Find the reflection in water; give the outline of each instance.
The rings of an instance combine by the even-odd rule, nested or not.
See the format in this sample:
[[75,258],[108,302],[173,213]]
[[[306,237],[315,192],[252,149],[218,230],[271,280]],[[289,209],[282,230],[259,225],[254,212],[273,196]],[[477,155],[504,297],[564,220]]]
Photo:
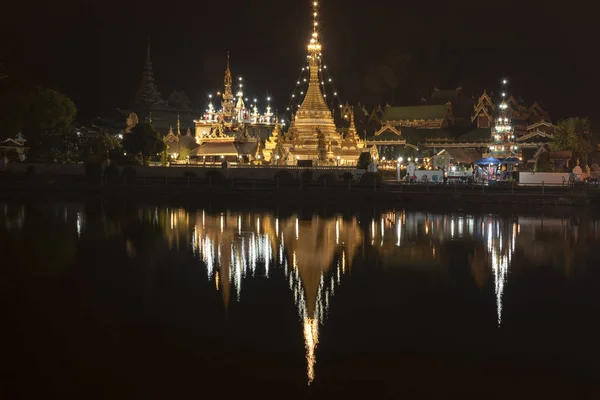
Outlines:
[[[188,251],[205,266],[207,279],[220,294],[226,313],[232,302],[241,302],[244,296],[245,278],[285,279],[296,305],[304,340],[308,384],[315,379],[316,350],[319,344],[319,329],[326,321],[332,298],[360,252],[365,257],[375,254],[376,266],[366,264],[365,268],[408,269],[435,274],[446,277],[465,267],[474,287],[495,303],[497,325],[501,326],[505,313],[503,299],[509,280],[510,267],[518,256],[520,270],[543,265],[549,265],[562,270],[568,276],[576,272],[577,258],[585,258],[590,243],[600,241],[600,225],[597,220],[582,220],[562,218],[505,218],[493,215],[435,214],[420,212],[391,211],[359,222],[359,215],[351,218],[313,216],[307,219],[294,215],[282,219],[271,213],[233,212],[210,213],[203,210],[191,212],[182,209],[160,208],[139,208],[128,221],[124,216],[116,221],[101,213],[101,225],[92,225],[85,208],[77,205],[55,205],[29,213],[25,207],[2,204],[0,208],[0,228],[9,237],[15,237],[29,225],[35,230],[39,214],[55,216],[55,224],[65,225],[75,241],[85,240],[86,235],[94,240],[118,236],[122,241],[125,254],[132,258],[160,250],[137,237],[135,227],[156,226],[169,251]],[[49,229],[38,233],[37,243],[43,243],[55,234],[55,230]],[[37,254],[43,258],[43,250]]]
[[206,264],[208,279],[214,279],[216,288],[221,291],[225,310],[229,305],[232,287],[237,302],[241,300],[243,279],[248,275],[269,277],[271,266],[276,265],[284,269],[285,276],[289,283],[303,328],[305,341],[308,379],[309,385],[314,378],[315,351],[319,340],[319,328],[329,307],[329,302],[344,272],[349,269],[357,249],[363,240],[356,218],[346,221],[339,218],[322,218],[314,215],[310,220],[301,220],[296,216],[280,220],[270,214],[246,214],[224,213],[209,215],[202,211],[196,214],[192,237],[193,253]]

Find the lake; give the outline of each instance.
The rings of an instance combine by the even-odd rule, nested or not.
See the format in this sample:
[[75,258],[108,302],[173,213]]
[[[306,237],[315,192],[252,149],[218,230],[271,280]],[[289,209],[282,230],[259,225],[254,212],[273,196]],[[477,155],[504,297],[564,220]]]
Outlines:
[[195,209],[123,203],[40,203],[0,203],[1,297],[4,317],[3,386],[15,398],[186,398],[207,396],[261,398],[328,398],[344,396],[379,398],[526,398],[558,395],[589,399],[600,394],[597,375],[600,352],[600,216],[582,211],[558,214],[427,212],[407,210],[279,213],[270,211]]

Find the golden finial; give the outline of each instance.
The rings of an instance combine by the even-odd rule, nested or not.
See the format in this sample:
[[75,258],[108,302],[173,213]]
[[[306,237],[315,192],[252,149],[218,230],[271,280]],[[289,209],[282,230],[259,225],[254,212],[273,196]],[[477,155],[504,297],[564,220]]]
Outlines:
[[319,54],[321,50],[321,46],[318,40],[318,18],[317,20],[318,14],[318,2],[313,0],[313,32],[308,47],[309,53]]

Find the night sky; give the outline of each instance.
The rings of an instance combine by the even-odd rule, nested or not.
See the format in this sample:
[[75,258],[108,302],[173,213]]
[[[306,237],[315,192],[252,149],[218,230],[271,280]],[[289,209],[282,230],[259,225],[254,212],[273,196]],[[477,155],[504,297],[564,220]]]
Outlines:
[[[221,89],[226,50],[231,50],[232,71],[235,77],[243,75],[249,96],[264,99],[270,93],[280,111],[286,107],[304,61],[311,24],[311,1],[169,1],[61,0],[54,2],[22,2],[10,5],[9,22],[2,24],[0,63],[12,79],[48,85],[69,95],[79,108],[81,121],[131,105],[141,78],[147,41],[150,37],[156,81],[164,98],[174,89],[184,90],[196,108],[205,108],[207,93]],[[592,6],[575,2],[523,1],[387,1],[321,0],[320,4],[323,56],[342,100],[372,104],[414,104],[434,86],[444,89],[462,86],[468,95],[497,90],[502,76],[510,78],[510,91],[529,103],[537,99],[548,109],[554,120],[570,116],[589,116],[599,121],[598,34]],[[383,76],[391,76],[396,88],[381,83]]]

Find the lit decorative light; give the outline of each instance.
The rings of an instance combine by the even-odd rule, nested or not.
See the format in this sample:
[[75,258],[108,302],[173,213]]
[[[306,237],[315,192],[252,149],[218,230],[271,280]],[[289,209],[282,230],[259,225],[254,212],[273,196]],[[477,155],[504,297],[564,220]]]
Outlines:
[[268,98],[267,96],[267,101],[270,101],[271,99],[270,95]]
[[507,94],[503,92],[502,95],[502,97],[505,97],[506,95]]
[[325,69],[328,67],[325,65],[322,67]]
[[210,94],[208,96],[210,100],[212,98],[212,94]]
[[242,81],[242,77],[239,77],[239,81]]
[[398,159],[398,163],[399,161],[400,163],[403,161],[403,157],[399,157]]
[[334,96],[337,96],[337,92],[334,92]]
[[255,104],[257,101],[256,97],[254,100]]
[[299,93],[302,95],[305,93],[302,91]]
[[506,85],[507,84],[507,80],[505,78],[502,83]]
[[332,82],[332,79],[330,78],[327,80],[330,82]]

